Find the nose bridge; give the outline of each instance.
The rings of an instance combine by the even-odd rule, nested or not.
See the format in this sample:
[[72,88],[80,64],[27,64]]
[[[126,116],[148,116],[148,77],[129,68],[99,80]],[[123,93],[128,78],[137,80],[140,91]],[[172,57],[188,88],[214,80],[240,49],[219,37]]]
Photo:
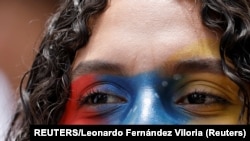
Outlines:
[[152,73],[148,73],[137,77],[133,83],[134,89],[137,89],[135,90],[133,95],[132,100],[133,101],[129,108],[123,122],[126,124],[181,124],[187,121],[183,120],[185,119],[176,109],[172,102],[171,97],[168,90],[169,89],[167,85],[165,84],[170,82],[170,80],[164,79],[159,79],[156,75]]
[[135,97],[135,100],[128,113],[125,120],[125,123],[132,124],[150,124],[163,123],[162,117],[164,117],[165,112],[163,112],[164,110],[164,108],[161,103],[158,95],[151,87],[145,86],[142,90],[138,92],[137,97]]
[[146,87],[144,87],[142,91],[138,92],[139,93],[137,97],[133,97],[135,98],[134,104],[131,106],[130,110],[127,115],[125,122],[128,123],[132,123],[130,124],[137,123],[146,123],[150,121],[148,120],[153,120],[156,110],[155,112],[154,104],[156,104],[158,98],[157,97],[155,93],[152,88]]

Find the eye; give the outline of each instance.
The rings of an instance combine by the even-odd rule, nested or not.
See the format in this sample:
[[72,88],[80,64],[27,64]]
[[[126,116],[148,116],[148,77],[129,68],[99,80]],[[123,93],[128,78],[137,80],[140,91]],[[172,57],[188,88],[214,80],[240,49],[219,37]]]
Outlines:
[[79,101],[80,106],[95,107],[99,107],[97,108],[104,107],[104,109],[107,105],[111,105],[110,106],[115,104],[117,105],[125,103],[129,97],[128,98],[128,93],[124,88],[119,85],[113,83],[107,82],[98,82],[100,83],[95,83],[92,85],[91,85],[81,92]]
[[85,104],[91,105],[98,104],[105,104],[118,103],[122,103],[126,102],[126,99],[122,98],[122,97],[111,94],[103,93],[104,92],[100,92],[96,91],[98,92],[92,91],[94,92],[89,93],[87,97],[86,96],[83,102]]
[[182,104],[208,104],[223,103],[227,103],[227,100],[224,99],[218,96],[213,95],[215,94],[210,94],[206,92],[200,92],[194,91],[196,92],[193,92],[183,97],[179,100],[178,101],[177,103]]
[[202,90],[204,91],[199,91],[195,90],[195,91],[188,93],[179,98],[176,102],[177,105],[183,110],[192,115],[202,116],[215,115],[225,111],[226,107],[230,106],[230,102],[225,98],[220,97],[219,94],[209,92]]
[[179,88],[176,92],[174,99],[176,105],[181,111],[185,111],[184,113],[191,115],[201,116],[218,115],[224,113],[230,107],[234,105],[233,102],[235,102],[231,99],[230,99],[228,95],[231,94],[226,92],[222,90],[218,86],[213,84],[214,83],[203,81],[197,81],[193,82],[187,83],[186,84]]
[[117,116],[124,112],[124,108],[127,107],[127,103],[130,99],[128,91],[123,87],[120,85],[116,83],[104,81],[98,81],[100,82],[93,83],[83,89],[78,93],[79,97],[77,101],[77,106],[79,110],[79,114],[81,118],[96,119],[104,118],[105,119],[107,118],[113,121],[118,120],[111,118]]

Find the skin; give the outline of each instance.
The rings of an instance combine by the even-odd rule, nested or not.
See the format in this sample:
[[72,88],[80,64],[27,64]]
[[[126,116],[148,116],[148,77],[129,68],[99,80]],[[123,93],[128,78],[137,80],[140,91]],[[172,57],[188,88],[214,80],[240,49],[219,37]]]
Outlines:
[[[62,124],[238,124],[242,105],[237,93],[240,88],[235,84],[223,74],[220,66],[219,45],[219,34],[211,31],[202,25],[199,14],[199,4],[192,1],[169,1],[161,0],[157,1],[111,0],[106,11],[93,21],[92,34],[87,46],[78,51],[73,65],[71,93],[65,112],[60,122]],[[195,98],[191,96],[199,96],[204,98]]]

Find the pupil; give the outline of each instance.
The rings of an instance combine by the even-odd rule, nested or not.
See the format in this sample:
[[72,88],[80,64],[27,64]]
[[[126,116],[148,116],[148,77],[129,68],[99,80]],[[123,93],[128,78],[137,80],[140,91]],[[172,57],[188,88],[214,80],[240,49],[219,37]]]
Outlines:
[[107,103],[107,95],[105,94],[95,94],[97,95],[93,95],[91,98],[91,100],[93,103],[94,104]]
[[191,94],[193,95],[189,95],[188,98],[188,102],[191,104],[201,104],[205,103],[205,100],[206,96],[205,95],[197,94]]

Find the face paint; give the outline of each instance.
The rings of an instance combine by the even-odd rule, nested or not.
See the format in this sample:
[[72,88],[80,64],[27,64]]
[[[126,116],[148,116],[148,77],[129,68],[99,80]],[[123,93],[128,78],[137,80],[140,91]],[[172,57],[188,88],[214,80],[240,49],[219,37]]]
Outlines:
[[81,118],[82,114],[84,114],[84,117],[87,117],[91,115],[94,115],[95,112],[96,111],[90,108],[82,108],[80,107],[81,103],[80,98],[85,95],[85,88],[89,85],[95,82],[96,78],[96,76],[92,74],[88,74],[90,75],[85,75],[79,79],[74,82],[71,86],[71,93],[68,102],[67,101],[65,112],[59,123],[66,124],[81,124],[83,123],[88,124],[92,124],[102,122],[102,119],[98,118],[97,118],[94,120],[93,120],[86,118]]
[[72,90],[71,99],[67,103],[66,110],[61,121],[62,124],[137,124],[185,124],[190,118],[185,114],[174,104],[173,97],[174,86],[179,81],[174,78],[167,78],[163,77],[156,72],[147,72],[130,77],[107,75],[85,75],[76,80],[72,85]]
[[175,105],[173,99],[173,92],[175,84],[176,83],[174,79],[166,78],[159,76],[159,74],[155,72],[150,72],[137,75],[128,79],[130,85],[132,96],[131,94],[132,99],[128,103],[127,111],[124,116],[125,117],[122,123],[127,124],[183,124],[187,122],[188,118],[186,115],[182,114],[179,109]]

